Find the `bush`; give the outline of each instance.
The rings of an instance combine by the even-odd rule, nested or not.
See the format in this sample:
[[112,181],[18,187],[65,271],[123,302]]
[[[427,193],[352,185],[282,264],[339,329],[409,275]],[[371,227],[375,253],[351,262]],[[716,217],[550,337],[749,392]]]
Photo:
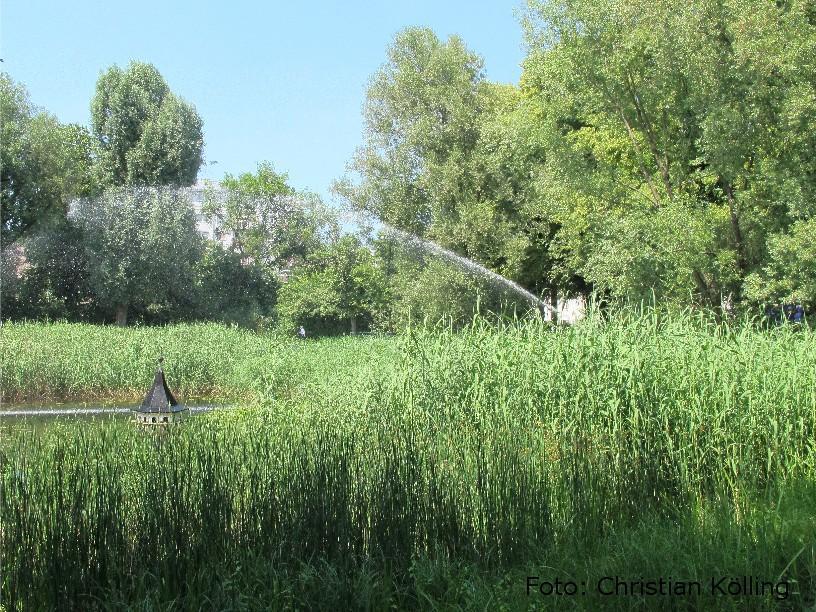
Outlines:
[[196,316],[208,320],[235,323],[244,326],[258,326],[262,320],[273,313],[277,297],[278,281],[274,274],[267,268],[257,263],[242,263],[241,255],[226,251],[217,244],[208,244],[195,268],[194,277],[196,308]]

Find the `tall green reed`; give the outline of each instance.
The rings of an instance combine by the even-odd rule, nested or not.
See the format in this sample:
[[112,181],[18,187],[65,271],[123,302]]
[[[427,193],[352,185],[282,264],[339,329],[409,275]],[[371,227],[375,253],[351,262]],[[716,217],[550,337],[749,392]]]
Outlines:
[[[638,533],[645,525],[680,526],[700,539],[722,537],[720,545],[733,554],[721,571],[737,571],[748,549],[767,572],[787,571],[812,593],[814,544],[801,535],[816,532],[813,514],[792,517],[816,495],[814,455],[816,344],[812,332],[787,329],[769,332],[681,317],[647,317],[588,322],[559,331],[535,322],[499,330],[478,321],[460,334],[442,328],[415,329],[398,338],[368,343],[352,340],[293,345],[268,356],[253,356],[247,365],[262,405],[233,417],[217,415],[196,419],[166,436],[146,435],[125,423],[96,429],[78,425],[4,439],[0,496],[5,526],[0,536],[5,565],[2,591],[7,600],[35,606],[85,607],[116,593],[162,592],[168,597],[194,596],[190,589],[207,588],[202,576],[261,563],[284,571],[321,561],[343,576],[374,564],[404,578],[418,559],[470,564],[492,571],[521,566],[567,551],[579,552],[620,533]],[[783,500],[805,499],[782,516]]]

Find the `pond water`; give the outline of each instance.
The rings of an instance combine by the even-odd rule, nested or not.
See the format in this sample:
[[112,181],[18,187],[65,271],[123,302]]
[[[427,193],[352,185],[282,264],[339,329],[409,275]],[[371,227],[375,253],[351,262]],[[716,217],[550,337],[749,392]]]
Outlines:
[[[79,421],[86,422],[90,425],[108,423],[112,420],[125,421],[133,419],[133,411],[139,404],[66,403],[50,404],[27,403],[29,404],[3,404],[0,408],[0,431],[31,429],[40,430],[52,424],[69,421],[75,422]],[[193,415],[219,410],[227,410],[233,408],[233,404],[210,402],[204,402],[187,405]]]

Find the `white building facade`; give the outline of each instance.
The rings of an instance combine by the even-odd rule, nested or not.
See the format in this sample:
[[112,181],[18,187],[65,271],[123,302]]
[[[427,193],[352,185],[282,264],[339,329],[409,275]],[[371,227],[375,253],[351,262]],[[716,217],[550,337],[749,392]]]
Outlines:
[[219,242],[224,248],[230,247],[233,240],[233,236],[230,232],[226,232],[222,230],[220,222],[217,216],[213,214],[208,214],[203,211],[208,189],[213,194],[220,192],[220,186],[218,182],[212,181],[203,182],[199,181],[194,185],[186,189],[188,193],[195,215],[197,231],[205,238],[210,240]]

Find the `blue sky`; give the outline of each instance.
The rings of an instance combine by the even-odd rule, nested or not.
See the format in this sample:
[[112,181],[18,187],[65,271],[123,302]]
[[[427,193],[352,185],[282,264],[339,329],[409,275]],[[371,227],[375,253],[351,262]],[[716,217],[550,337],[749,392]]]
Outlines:
[[293,186],[328,196],[331,181],[341,176],[356,147],[362,142],[362,106],[368,79],[385,60],[387,48],[397,30],[415,25],[431,27],[441,38],[458,33],[470,48],[484,57],[487,78],[501,82],[517,82],[524,53],[517,13],[522,7],[521,0],[489,2],[458,1],[370,2],[194,2],[169,0],[132,2],[72,2],[33,0],[5,0],[2,7],[2,69],[28,88],[32,102],[56,115],[61,121],[89,124],[89,105],[100,71],[114,63],[124,66],[132,59],[154,63],[175,93],[195,105],[204,122],[206,162],[218,162],[202,167],[200,177],[220,179],[225,174],[254,170],[259,161],[270,160],[278,170],[288,172]]

